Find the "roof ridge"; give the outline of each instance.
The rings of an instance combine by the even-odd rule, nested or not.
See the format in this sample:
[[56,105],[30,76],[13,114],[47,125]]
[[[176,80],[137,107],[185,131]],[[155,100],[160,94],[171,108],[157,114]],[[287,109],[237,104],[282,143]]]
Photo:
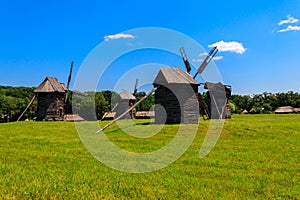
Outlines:
[[174,68],[168,67],[170,68],[161,68],[159,72],[154,81],[154,84],[170,83],[174,83],[189,84],[200,85],[200,83],[194,79],[193,79],[191,75],[179,68]]

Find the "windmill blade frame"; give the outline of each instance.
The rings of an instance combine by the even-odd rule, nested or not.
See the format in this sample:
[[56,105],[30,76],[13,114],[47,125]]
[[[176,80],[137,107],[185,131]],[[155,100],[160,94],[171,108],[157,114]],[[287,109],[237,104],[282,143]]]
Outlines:
[[134,96],[137,92],[138,80],[137,78],[135,84],[133,94]]
[[198,69],[196,73],[193,78],[195,79],[199,73],[201,74],[205,69],[209,63],[211,61],[218,51],[217,46],[213,47],[207,56]]
[[182,46],[180,49],[180,52],[185,65],[187,72],[190,74],[191,69],[190,64],[188,60],[184,50]]
[[65,102],[64,114],[66,114],[68,106],[68,96],[70,84],[71,80],[73,67],[74,65],[74,61],[72,61],[70,66],[70,70],[68,78],[67,86],[67,90],[65,96],[65,100],[64,104]]

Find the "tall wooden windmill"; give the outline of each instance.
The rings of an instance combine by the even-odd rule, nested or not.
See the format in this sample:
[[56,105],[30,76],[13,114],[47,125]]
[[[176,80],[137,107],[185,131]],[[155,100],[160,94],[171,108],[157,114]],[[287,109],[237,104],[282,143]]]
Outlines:
[[68,106],[68,95],[71,78],[74,62],[72,61],[70,68],[70,72],[68,78],[67,87],[63,84],[58,82],[57,78],[53,77],[46,77],[45,80],[33,91],[36,93],[38,101],[37,120],[39,121],[43,120],[52,121],[60,121],[64,120],[65,116],[65,113]]
[[65,85],[61,83],[58,82],[57,78],[53,77],[46,77],[45,80],[33,91],[36,93],[38,101],[37,120],[40,121],[44,120],[49,121],[60,121],[64,119],[65,97],[67,91],[68,91]]

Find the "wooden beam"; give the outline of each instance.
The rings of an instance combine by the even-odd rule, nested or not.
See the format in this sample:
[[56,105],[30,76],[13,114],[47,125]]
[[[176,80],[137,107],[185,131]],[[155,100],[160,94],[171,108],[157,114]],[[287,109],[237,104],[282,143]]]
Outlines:
[[34,95],[31,100],[30,102],[22,113],[17,120],[17,122],[20,120],[30,106],[33,102],[35,98],[35,95]]
[[[70,70],[68,78],[67,87],[67,91],[65,95],[64,105],[64,109],[63,116],[67,110],[68,106],[68,96],[70,84],[72,75],[72,73],[74,62],[72,61],[71,63]],[[63,117],[64,119],[64,116]]]

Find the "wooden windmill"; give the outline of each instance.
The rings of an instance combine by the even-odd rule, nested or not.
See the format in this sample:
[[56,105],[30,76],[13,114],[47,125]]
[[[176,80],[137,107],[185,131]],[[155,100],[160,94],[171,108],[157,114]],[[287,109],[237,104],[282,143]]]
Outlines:
[[53,77],[46,77],[42,83],[34,90],[35,94],[28,105],[19,117],[17,121],[19,121],[36,98],[37,97],[38,102],[37,117],[37,121],[43,121],[41,120],[52,121],[60,121],[65,120],[65,116],[68,105],[68,95],[74,62],[72,61],[70,68],[70,72],[68,78],[67,87],[62,83],[59,82],[57,78]]
[[[116,100],[116,104],[113,107],[110,112],[105,112],[101,120],[111,120],[119,116],[127,110],[134,104],[136,100],[135,96],[137,92],[138,79],[137,78],[135,84],[133,92],[134,93],[130,93],[129,91],[124,90],[123,92],[119,93]],[[134,119],[135,117],[135,109],[133,109],[125,115],[120,118],[124,119]]]
[[36,93],[38,101],[37,120],[38,121],[46,120],[47,121],[62,121],[64,118],[65,100],[65,96],[68,90],[64,84],[58,82],[57,78],[53,77],[46,77],[44,80],[34,91]]
[[71,78],[73,66],[74,62],[72,61],[68,78],[67,88],[63,83],[58,82],[57,78],[53,77],[46,77],[45,80],[33,91],[36,93],[38,101],[37,120],[40,121],[44,120],[49,121],[60,121],[64,120],[65,114],[66,109],[68,104],[68,95]]
[[[120,116],[123,113],[129,108],[133,105],[136,100],[136,98],[128,91],[123,90],[125,91],[122,92],[118,95],[117,104],[114,110],[116,112],[116,116]],[[122,119],[127,119],[134,118],[134,114],[132,110],[131,112],[130,112],[122,117]]]

